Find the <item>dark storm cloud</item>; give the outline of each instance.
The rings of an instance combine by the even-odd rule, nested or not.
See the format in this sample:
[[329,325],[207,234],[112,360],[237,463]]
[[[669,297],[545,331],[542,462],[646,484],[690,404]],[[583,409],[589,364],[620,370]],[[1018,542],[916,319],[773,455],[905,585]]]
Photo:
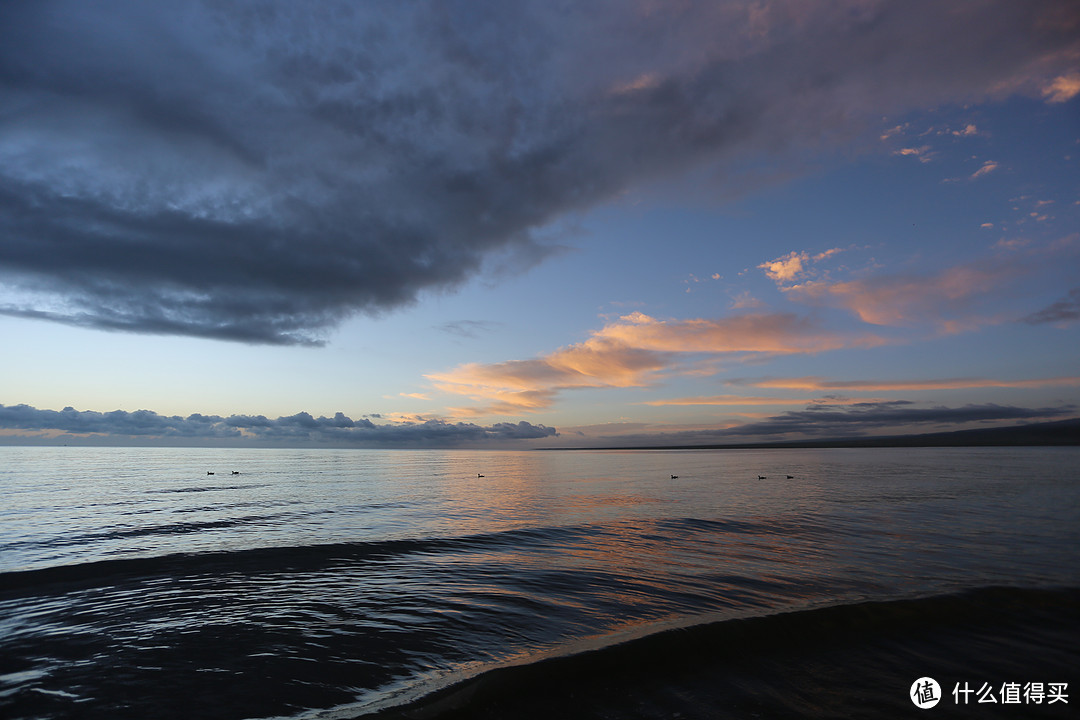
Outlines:
[[0,429],[33,433],[48,432],[76,435],[96,434],[116,440],[124,438],[173,442],[188,440],[209,440],[268,445],[299,445],[440,447],[535,439],[558,435],[555,428],[527,423],[496,423],[490,426],[432,420],[408,423],[376,424],[365,418],[354,420],[339,412],[332,418],[313,416],[304,412],[295,415],[270,419],[264,416],[235,415],[227,417],[193,414],[186,417],[161,415],[145,410],[130,412],[119,410],[110,412],[80,411],[67,407],[60,411],[44,410],[22,405],[0,406]]
[[1079,8],[1068,0],[851,0],[814,6],[781,0],[655,4],[600,0],[566,5],[546,2],[320,3],[10,0],[0,10],[0,312],[97,328],[186,335],[266,343],[318,343],[341,319],[358,312],[375,313],[413,302],[424,289],[453,287],[495,253],[528,266],[544,253],[533,232],[568,211],[587,207],[641,183],[706,162],[722,172],[750,154],[820,146],[850,139],[880,115],[1022,89],[1037,93],[1077,48]]

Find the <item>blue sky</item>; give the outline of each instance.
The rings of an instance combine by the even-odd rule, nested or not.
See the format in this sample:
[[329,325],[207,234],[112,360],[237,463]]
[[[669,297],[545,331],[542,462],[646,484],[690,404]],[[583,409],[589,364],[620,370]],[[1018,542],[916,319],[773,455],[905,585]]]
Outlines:
[[166,8],[117,0],[105,3],[13,2],[0,11],[0,320],[0,436],[7,442],[532,446],[714,443],[937,431],[1061,419],[1080,415],[1080,15],[1069,1],[843,2],[606,3],[401,3],[390,10],[343,3],[175,3]]

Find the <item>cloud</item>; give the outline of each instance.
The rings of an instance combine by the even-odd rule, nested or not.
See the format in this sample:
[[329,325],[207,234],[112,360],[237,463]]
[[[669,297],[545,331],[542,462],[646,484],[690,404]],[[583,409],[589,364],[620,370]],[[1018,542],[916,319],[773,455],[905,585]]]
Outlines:
[[[0,9],[0,312],[100,329],[187,335],[257,343],[316,344],[350,314],[383,312],[414,302],[426,291],[456,287],[496,258],[519,258],[523,267],[554,251],[538,241],[535,231],[567,213],[595,205],[632,188],[703,163],[730,170],[749,154],[771,154],[781,159],[793,148],[822,148],[851,139],[880,116],[956,102],[976,102],[1020,88],[1038,93],[1050,78],[1066,78],[1078,9],[1070,0],[844,1],[811,11],[800,2],[574,3],[445,3],[438,6],[328,2],[145,3],[134,0],[11,0]],[[1051,100],[1070,92],[1056,79]]]
[[787,255],[772,261],[761,264],[759,268],[764,269],[767,276],[779,283],[792,282],[801,276],[804,270],[804,265],[809,259],[809,255],[805,252],[792,251]]
[[784,398],[757,396],[725,395],[676,398],[647,401],[640,404],[655,406],[745,406],[768,405],[804,405],[808,403],[825,403],[831,405],[836,405],[871,402],[865,398],[861,399],[842,398],[835,396],[812,400],[804,398]]
[[488,403],[483,408],[459,409],[455,412],[479,415],[530,412],[550,407],[560,391],[577,388],[643,387],[654,383],[664,372],[678,369],[681,354],[790,354],[813,353],[853,346],[873,346],[883,342],[875,336],[838,334],[821,328],[813,320],[785,313],[751,313],[713,319],[659,320],[636,311],[593,332],[589,339],[529,360],[514,360],[489,364],[469,363],[444,372],[425,375],[438,390]]
[[1043,95],[1049,103],[1061,103],[1066,102],[1080,94],[1080,73],[1074,72],[1054,78],[1052,82],[1043,89]]
[[234,415],[227,417],[192,414],[187,417],[165,416],[146,410],[131,412],[119,410],[109,412],[81,411],[68,407],[60,411],[38,409],[27,405],[0,406],[0,429],[23,432],[25,438],[43,434],[51,438],[94,436],[98,440],[149,442],[164,442],[168,444],[214,441],[225,444],[254,445],[316,445],[378,447],[435,447],[490,444],[502,442],[535,439],[558,435],[555,428],[523,422],[481,426],[470,423],[452,423],[437,419],[389,424],[376,424],[365,418],[354,420],[339,412],[332,418],[312,416],[304,412],[274,419],[263,416]]
[[733,298],[731,306],[732,309],[756,309],[763,305],[762,301],[752,296],[748,290],[740,293]]
[[863,322],[883,326],[900,326],[926,322],[936,323],[944,332],[958,332],[983,322],[971,314],[969,305],[977,300],[990,298],[1026,270],[1021,264],[987,260],[954,266],[929,275],[904,274],[879,276],[842,282],[812,281],[787,289],[789,297],[803,301],[836,305],[855,313]]
[[992,172],[998,168],[999,164],[994,161],[986,160],[983,165],[970,176],[970,179],[976,179]]
[[819,377],[810,376],[789,378],[729,379],[729,384],[749,387],[804,390],[809,391],[831,391],[835,390],[880,392],[893,391],[965,389],[980,388],[1028,388],[1058,386],[1080,386],[1080,377],[1073,376],[1014,380],[1004,380],[981,378],[955,378],[912,380],[829,380]]
[[807,251],[793,251],[772,261],[760,264],[757,268],[765,270],[765,274],[779,285],[790,284],[814,275],[817,273],[810,266],[844,251],[844,249],[836,247],[812,255]]
[[574,388],[621,387],[638,387],[648,384],[654,374],[666,368],[671,362],[661,353],[594,336],[584,342],[569,346],[531,360],[514,360],[489,364],[471,363],[462,365],[446,372],[425,375],[438,390],[489,403],[482,408],[454,408],[454,414],[479,415],[497,414],[508,415],[545,409],[553,403],[559,391]]
[[925,145],[915,148],[901,148],[900,150],[894,151],[894,155],[913,157],[917,158],[921,162],[925,163],[931,161],[936,154],[929,145]]
[[1066,323],[1080,319],[1080,287],[1071,289],[1066,298],[1055,302],[1043,309],[1024,318],[1024,321],[1030,324],[1057,323]]
[[816,262],[823,260],[839,253],[844,252],[844,248],[840,248],[831,248],[824,251],[816,254],[813,256],[813,260]]
[[490,321],[463,320],[448,322],[438,326],[438,329],[461,338],[471,339],[476,338],[483,334],[491,332],[500,327],[501,323]]
[[735,406],[758,405],[781,405],[804,404],[807,399],[799,399],[745,396],[735,395],[717,395],[710,396],[675,398],[646,401],[640,404],[655,406]]
[[879,136],[880,140],[884,141],[896,135],[901,134],[908,128],[909,124],[905,123],[905,124],[895,126],[887,129]]
[[813,353],[853,346],[870,346],[880,344],[881,339],[873,336],[855,336],[824,330],[812,319],[791,313],[747,313],[712,319],[658,320],[636,311],[605,327],[596,333],[596,337],[651,351],[679,353],[765,353],[786,354]]

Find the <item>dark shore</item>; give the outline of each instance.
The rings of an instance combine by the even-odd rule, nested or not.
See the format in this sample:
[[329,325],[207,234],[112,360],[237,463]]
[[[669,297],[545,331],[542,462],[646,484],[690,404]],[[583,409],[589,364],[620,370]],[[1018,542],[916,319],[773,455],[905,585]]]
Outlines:
[[[361,717],[382,720],[547,720],[551,718],[620,720],[663,718],[686,720],[739,720],[757,718],[914,718],[922,712],[908,697],[911,684],[926,675],[940,683],[942,698],[928,716],[943,718],[1072,718],[1080,663],[1080,589],[1036,590],[988,588],[955,595],[824,608],[670,631],[611,648],[492,671],[407,706]],[[974,693],[967,704],[957,703],[952,690],[965,684],[977,691],[986,682],[999,698],[1003,683],[1067,683],[1068,702],[978,703]]]

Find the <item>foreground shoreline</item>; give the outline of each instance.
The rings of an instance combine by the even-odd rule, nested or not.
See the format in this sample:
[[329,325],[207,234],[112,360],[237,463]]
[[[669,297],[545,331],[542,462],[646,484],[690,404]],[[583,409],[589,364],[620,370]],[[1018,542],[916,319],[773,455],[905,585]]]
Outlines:
[[956,702],[952,693],[955,686],[977,688],[986,683],[997,690],[1007,683],[1066,683],[1075,695],[1080,665],[1080,588],[1036,589],[990,587],[957,593],[907,600],[874,601],[789,612],[664,631],[612,647],[493,670],[439,691],[410,704],[373,713],[347,716],[357,720],[474,720],[564,718],[663,718],[736,720],[765,717],[831,718],[838,717],[885,718],[908,716],[920,712],[907,697],[909,687],[918,677],[931,676],[940,683],[943,696],[934,717],[1070,717],[1074,696],[1064,702],[1016,705]]

